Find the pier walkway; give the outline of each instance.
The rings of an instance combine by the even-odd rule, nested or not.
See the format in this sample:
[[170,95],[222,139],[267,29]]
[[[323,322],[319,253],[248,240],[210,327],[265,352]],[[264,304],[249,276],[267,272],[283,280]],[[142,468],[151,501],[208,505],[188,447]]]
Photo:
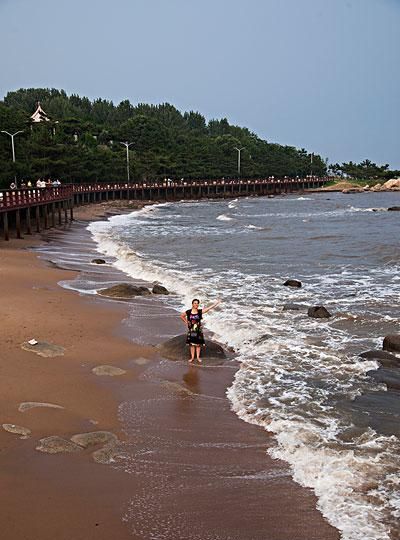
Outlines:
[[328,177],[291,178],[278,179],[272,178],[262,179],[208,180],[166,181],[135,183],[109,183],[71,184],[55,187],[0,190],[0,233],[8,241],[12,232],[18,238],[22,238],[22,233],[30,235],[33,229],[37,232],[73,221],[73,209],[78,206],[112,200],[167,201],[174,201],[188,199],[194,200],[208,198],[213,199],[247,196],[267,196],[319,188],[329,181]]

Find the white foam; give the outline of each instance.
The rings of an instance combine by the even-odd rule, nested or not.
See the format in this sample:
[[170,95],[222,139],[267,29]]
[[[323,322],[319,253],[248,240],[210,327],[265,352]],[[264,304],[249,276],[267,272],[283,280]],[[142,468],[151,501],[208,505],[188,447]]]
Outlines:
[[216,219],[222,221],[231,221],[233,218],[225,214],[223,214],[219,215]]

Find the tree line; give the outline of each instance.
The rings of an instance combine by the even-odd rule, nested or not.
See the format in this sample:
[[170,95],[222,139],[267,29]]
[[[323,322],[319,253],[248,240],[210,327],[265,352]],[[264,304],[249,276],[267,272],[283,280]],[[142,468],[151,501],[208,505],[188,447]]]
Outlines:
[[[157,179],[166,177],[191,179],[198,178],[233,178],[238,176],[236,148],[242,148],[240,176],[244,178],[319,175],[327,174],[327,166],[322,157],[294,147],[277,144],[262,139],[246,128],[229,124],[227,118],[207,120],[203,115],[196,111],[182,112],[169,103],[155,105],[140,103],[134,106],[127,99],[114,106],[112,101],[101,99],[92,100],[57,89],[31,88],[9,92],[0,103],[0,129],[12,133],[23,130],[15,139],[16,162],[12,161],[10,136],[0,133],[0,186],[7,187],[15,175],[19,179],[58,178],[65,182],[125,181],[127,176],[126,165],[126,149],[120,142],[133,142],[129,148],[130,178],[139,181]],[[31,123],[30,116],[35,111],[38,101],[50,118],[49,122]]]
[[350,177],[359,180],[387,180],[396,177],[400,177],[400,170],[390,170],[388,164],[380,166],[367,159],[357,164],[351,161],[340,164],[334,164],[330,165],[330,171],[336,176]]

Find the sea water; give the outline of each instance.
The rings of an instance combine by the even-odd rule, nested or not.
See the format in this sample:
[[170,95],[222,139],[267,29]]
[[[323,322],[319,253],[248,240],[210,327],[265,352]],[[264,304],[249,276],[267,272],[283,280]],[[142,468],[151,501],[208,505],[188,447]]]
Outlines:
[[[295,482],[314,489],[322,514],[339,530],[344,540],[381,540],[398,537],[400,512],[399,456],[400,452],[400,391],[389,389],[368,376],[368,372],[379,367],[377,362],[360,358],[361,352],[382,347],[382,339],[386,334],[399,332],[400,214],[385,209],[400,203],[400,193],[358,194],[317,193],[298,196],[208,201],[186,201],[148,206],[139,211],[93,223],[89,227],[99,252],[114,258],[114,266],[136,279],[161,283],[174,292],[165,302],[181,312],[196,296],[205,307],[220,297],[222,305],[205,316],[205,325],[219,341],[235,349],[241,365],[227,394],[233,410],[244,420],[264,427],[275,435],[276,444],[270,451],[271,455],[289,462]],[[333,315],[330,319],[320,320],[307,317],[307,306],[324,305]],[[288,277],[302,281],[300,290],[282,286]],[[303,306],[297,311],[282,309],[288,302]],[[400,375],[394,370],[394,377],[400,383]]]

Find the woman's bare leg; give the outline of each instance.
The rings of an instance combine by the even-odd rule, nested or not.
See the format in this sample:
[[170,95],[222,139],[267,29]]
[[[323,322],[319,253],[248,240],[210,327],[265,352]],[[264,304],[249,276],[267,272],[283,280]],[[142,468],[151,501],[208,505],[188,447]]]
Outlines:
[[189,361],[189,362],[193,362],[195,357],[195,349],[196,347],[192,345],[191,344],[190,349],[191,357]]
[[200,346],[196,346],[196,354],[197,360],[200,364],[202,361],[200,357],[201,348]]

